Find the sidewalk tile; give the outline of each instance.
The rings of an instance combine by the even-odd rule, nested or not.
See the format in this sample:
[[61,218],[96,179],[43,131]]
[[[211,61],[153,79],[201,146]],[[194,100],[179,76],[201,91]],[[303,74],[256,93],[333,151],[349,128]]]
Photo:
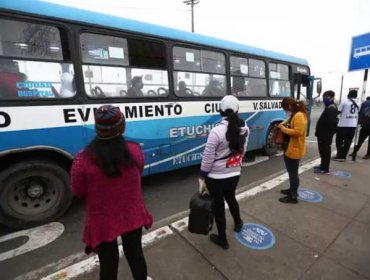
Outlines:
[[315,263],[313,267],[305,274],[301,280],[319,280],[317,279],[324,280],[365,280],[367,279],[359,275],[355,272],[323,256],[317,263]]
[[[298,279],[314,262],[318,253],[296,242],[284,234],[276,230],[272,230],[277,241],[272,248],[265,250],[254,250],[246,247],[237,241],[232,230],[232,225],[229,218],[228,229],[228,238],[230,246],[229,250],[223,250],[209,241],[208,237],[204,236],[195,235],[185,231],[181,233],[185,238],[202,252],[206,258],[224,274],[229,280],[254,279],[279,279],[283,280]],[[257,223],[261,224],[261,222],[246,215],[243,215],[244,223]],[[215,228],[213,232],[217,232]],[[230,217],[229,213],[226,214]]]
[[356,222],[352,222],[331,246],[325,254],[332,259],[340,263],[345,266],[349,267],[363,275],[370,278],[370,251],[369,247],[370,229],[370,225],[368,225]]
[[355,219],[360,222],[365,223],[369,225],[370,225],[370,199],[365,206],[357,216]]
[[306,175],[306,176],[300,178],[301,186],[302,187],[310,189],[317,191],[323,195],[323,201],[315,205],[331,210],[333,210],[338,214],[351,218],[355,217],[368,201],[369,197],[365,195],[352,190],[351,188],[342,188],[328,184],[324,184],[320,181],[318,181]]
[[241,205],[241,209],[246,213],[264,222],[268,225],[286,234],[295,240],[304,244],[310,248],[322,252],[329,246],[349,221],[349,219],[324,208],[315,206],[317,204],[301,201],[297,205],[279,203],[278,198],[283,195],[274,192],[268,192],[263,195],[247,201]]

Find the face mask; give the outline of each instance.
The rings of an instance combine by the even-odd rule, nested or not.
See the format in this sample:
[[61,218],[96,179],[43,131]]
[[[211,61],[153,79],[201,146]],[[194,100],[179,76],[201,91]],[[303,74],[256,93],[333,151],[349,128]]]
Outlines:
[[292,114],[293,113],[287,110],[284,110],[287,117],[290,117]]
[[323,103],[326,105],[324,106],[329,106],[332,102],[329,98],[323,98]]

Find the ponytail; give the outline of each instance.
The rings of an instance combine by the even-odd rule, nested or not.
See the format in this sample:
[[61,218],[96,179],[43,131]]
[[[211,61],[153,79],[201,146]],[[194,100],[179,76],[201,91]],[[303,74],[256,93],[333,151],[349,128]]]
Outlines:
[[298,112],[301,112],[305,114],[306,116],[307,114],[307,107],[305,102],[301,100],[299,100],[295,102],[292,106],[292,111],[293,115]]
[[239,118],[238,114],[233,112],[234,111],[227,109],[225,113],[226,118],[227,116],[228,126],[226,134],[226,140],[229,141],[229,147],[232,153],[233,154],[242,153],[244,149],[244,145],[246,140],[244,136],[240,134],[241,128],[244,124],[244,122]]

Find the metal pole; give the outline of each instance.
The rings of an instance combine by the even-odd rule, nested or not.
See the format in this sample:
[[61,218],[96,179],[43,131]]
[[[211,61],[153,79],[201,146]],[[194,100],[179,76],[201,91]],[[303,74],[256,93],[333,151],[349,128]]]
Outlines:
[[192,2],[191,5],[191,25],[192,23],[191,28],[192,32],[194,33],[194,2]]
[[341,104],[342,97],[342,93],[343,85],[344,76],[342,73],[341,80],[340,95],[339,105],[340,104]]
[[[368,75],[368,69],[365,69],[364,76],[363,86],[361,96],[361,97],[360,101],[362,105],[362,103],[365,98],[366,94],[367,79]],[[354,141],[355,145],[352,155],[352,161],[355,161],[356,159],[357,152],[356,148],[356,144],[358,141],[358,127],[357,125],[355,133],[355,137]]]
[[183,3],[187,5],[191,5],[191,31],[194,32],[194,5],[198,4],[201,1],[199,0],[184,0]]

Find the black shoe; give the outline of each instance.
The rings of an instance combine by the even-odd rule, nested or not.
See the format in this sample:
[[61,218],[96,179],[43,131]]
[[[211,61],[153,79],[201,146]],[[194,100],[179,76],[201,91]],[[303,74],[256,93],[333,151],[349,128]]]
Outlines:
[[370,159],[370,155],[366,155],[362,158],[365,159]]
[[330,171],[328,170],[318,169],[314,169],[314,173],[317,174],[330,174]]
[[285,203],[290,203],[297,204],[298,202],[298,201],[297,197],[293,197],[289,195],[281,198],[279,198],[279,200],[280,202]]
[[226,250],[229,249],[229,245],[226,239],[225,240],[221,239],[218,235],[214,234],[211,234],[210,236],[210,240],[217,245]]
[[290,193],[290,189],[283,189],[279,191],[281,192],[280,193],[285,195],[289,195]]
[[237,224],[235,224],[234,228],[234,232],[240,232],[242,229],[244,224],[242,220],[239,220],[241,221]]

